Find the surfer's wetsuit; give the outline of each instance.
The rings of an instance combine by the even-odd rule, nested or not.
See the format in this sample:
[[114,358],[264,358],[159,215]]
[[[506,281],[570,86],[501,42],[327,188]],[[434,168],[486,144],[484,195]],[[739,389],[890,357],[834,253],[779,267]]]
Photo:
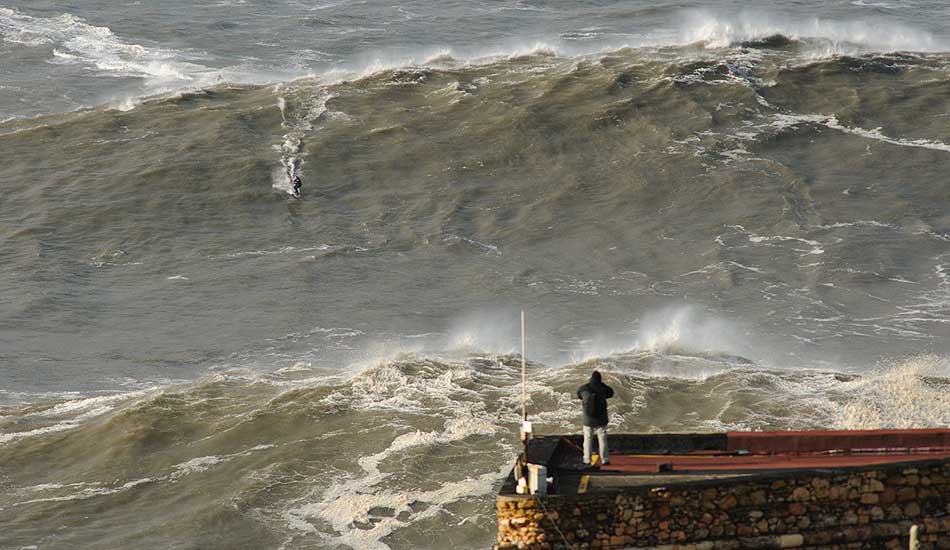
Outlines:
[[292,181],[293,189],[293,195],[296,197],[300,197],[301,193],[300,190],[302,186],[302,182],[298,175],[294,177]]

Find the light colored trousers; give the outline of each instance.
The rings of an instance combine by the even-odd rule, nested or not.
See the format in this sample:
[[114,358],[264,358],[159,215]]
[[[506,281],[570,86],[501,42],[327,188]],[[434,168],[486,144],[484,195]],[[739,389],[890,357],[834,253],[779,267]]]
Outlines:
[[607,431],[606,427],[597,427],[583,426],[583,433],[584,441],[583,445],[584,463],[590,464],[592,451],[591,451],[593,435],[596,433],[598,441],[599,451],[601,462],[608,462],[609,460],[607,441]]

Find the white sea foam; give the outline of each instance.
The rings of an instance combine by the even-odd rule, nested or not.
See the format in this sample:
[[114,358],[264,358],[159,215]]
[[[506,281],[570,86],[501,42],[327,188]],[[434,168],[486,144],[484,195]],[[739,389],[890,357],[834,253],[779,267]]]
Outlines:
[[[601,37],[601,28],[594,27],[530,42],[507,41],[499,44],[460,49],[441,44],[434,44],[414,52],[376,52],[345,59],[326,52],[317,52],[319,71],[305,58],[287,68],[276,70],[251,64],[222,68],[209,62],[210,54],[138,44],[117,35],[110,29],[69,14],[44,18],[27,15],[15,9],[0,8],[0,35],[4,40],[29,46],[50,45],[54,62],[87,64],[108,75],[139,77],[147,80],[146,92],[130,97],[116,97],[107,103],[117,109],[132,109],[141,102],[140,98],[211,86],[225,82],[264,83],[314,75],[317,70],[322,85],[371,76],[387,70],[431,64],[476,65],[529,57],[581,57],[605,54],[626,47],[645,48],[702,43],[710,47],[727,47],[741,41],[767,37],[774,34],[816,39],[816,55],[857,51],[947,51],[949,45],[925,32],[883,20],[840,21],[816,19],[803,21],[764,12],[728,13],[724,12],[688,11],[678,16],[685,23],[677,30],[658,30],[622,35],[608,33]],[[300,169],[295,154],[290,154],[284,170]],[[357,33],[375,30],[361,27],[342,30]],[[764,98],[757,94],[755,100],[767,105]],[[289,147],[296,148],[298,143],[290,138]]]
[[[769,246],[776,246],[770,243],[799,242],[809,246],[810,248],[804,249],[796,248],[795,251],[803,255],[819,255],[824,253],[823,245],[818,241],[797,237],[780,235],[762,236],[749,231],[744,227],[740,225],[731,225],[726,227],[728,227],[736,230],[746,235],[748,241],[754,244],[765,244]],[[733,262],[729,262],[734,265],[755,271],[756,269]],[[721,236],[717,237],[721,243]]]
[[147,395],[148,390],[132,392],[77,399],[64,402],[34,414],[35,416],[48,417],[58,417],[72,415],[78,415],[74,418],[91,418],[90,413],[96,413],[92,416],[96,416],[114,408],[116,404]]
[[746,265],[733,261],[728,261],[727,263],[734,266],[742,269],[756,273],[765,273],[764,269],[753,266]]
[[142,478],[127,482],[118,486],[114,486],[87,484],[92,486],[75,493],[60,496],[39,498],[15,503],[15,505],[22,505],[46,502],[59,502],[90,499],[94,497],[110,495],[126,491],[141,485],[155,482],[156,480],[152,478]]
[[899,227],[892,224],[871,220],[856,220],[851,222],[839,222],[828,224],[815,226],[816,228],[829,229],[855,227],[876,227],[892,229],[896,229]]
[[312,370],[312,363],[298,362],[286,367],[284,367],[275,371],[275,374],[287,374],[299,372],[308,372]]
[[517,337],[519,331],[517,321],[517,313],[514,309],[500,307],[496,309],[490,308],[485,308],[474,311],[462,316],[450,323],[448,331],[447,345],[448,349],[475,350],[504,354],[513,353],[521,349]]
[[106,414],[112,411],[118,406],[127,402],[147,395],[150,390],[137,391],[104,396],[84,398],[63,402],[49,408],[25,415],[25,418],[59,419],[56,423],[31,430],[5,433],[0,433],[0,444],[13,442],[21,439],[69,430],[79,427],[89,420]]
[[319,245],[308,247],[302,247],[286,246],[275,249],[242,251],[210,256],[211,259],[236,259],[250,257],[266,256],[308,252],[319,251],[325,251],[332,250],[332,246],[328,244],[319,244]]
[[[307,133],[313,129],[313,124],[327,112],[327,102],[334,97],[323,89],[316,94],[308,94],[304,88],[297,88],[292,99],[293,112],[289,109],[287,95],[278,95],[277,106],[281,114],[282,120],[281,126],[286,129],[282,143],[273,147],[280,153],[280,166],[275,168],[272,173],[272,187],[292,195],[293,191],[292,183],[295,176],[303,176],[303,167],[306,162],[306,156],[304,139]],[[284,94],[284,85],[276,85],[275,90],[276,94]]]
[[686,11],[683,18],[684,24],[680,30],[680,42],[686,44],[701,43],[710,48],[725,48],[744,42],[780,35],[796,40],[803,38],[818,39],[822,44],[816,47],[815,54],[828,55],[839,53],[859,53],[869,51],[918,51],[923,52],[946,51],[949,45],[928,32],[883,19],[857,19],[845,21],[815,18],[795,18],[759,11],[745,11],[738,13],[717,13],[700,10]]
[[883,2],[867,2],[864,0],[853,0],[851,3],[852,5],[862,7],[879,8],[892,9],[900,6],[894,4]]
[[802,242],[811,246],[820,246],[821,243],[811,240],[799,238],[779,235],[775,236],[760,236],[752,234],[749,234],[748,238],[750,242],[757,243],[771,241],[797,241]]
[[17,492],[40,492],[67,488],[86,487],[80,491],[57,496],[31,499],[14,503],[15,506],[45,502],[58,502],[80,500],[121,493],[142,485],[163,482],[169,482],[174,483],[189,475],[205,472],[218,465],[236,458],[247,456],[256,452],[277,447],[270,444],[262,444],[230,455],[218,456],[214,455],[197,457],[182,463],[173,465],[170,472],[164,475],[153,477],[147,477],[128,481],[120,485],[113,483],[86,482],[66,484],[44,484],[26,488]]
[[46,483],[23,488],[18,491],[22,493],[29,492],[40,492],[55,489],[59,489],[64,487],[64,485],[57,483]]
[[[612,335],[599,335],[580,344],[577,349],[571,351],[572,362],[579,363],[595,359],[627,354],[655,355],[660,354],[723,354],[727,356],[754,357],[754,352],[745,340],[743,329],[736,323],[688,305],[674,305],[649,312],[642,317],[636,330],[619,332]],[[717,361],[711,370],[700,372],[677,371],[664,373],[672,376],[693,377],[703,377],[733,366]],[[702,357],[698,357],[696,363],[702,363]],[[721,266],[710,266],[717,271]]]
[[405,433],[396,437],[387,449],[377,454],[360,458],[358,464],[371,476],[380,476],[379,466],[382,461],[391,456],[416,447],[450,443],[476,434],[485,435],[497,432],[498,427],[487,421],[474,418],[452,418],[447,421],[444,431],[438,432],[426,432],[418,431]]
[[656,351],[675,349],[686,350],[726,352],[738,352],[744,349],[745,345],[735,337],[739,332],[738,328],[728,321],[701,314],[694,308],[689,306],[677,306],[645,316],[641,322],[640,335],[633,349],[639,350]]
[[[498,246],[482,242],[466,237],[458,237],[460,240],[470,244],[477,247],[493,253],[500,254],[500,250]],[[455,236],[448,236],[447,239],[450,240]]]
[[709,264],[699,269],[684,273],[677,276],[677,278],[681,278],[699,274],[706,275],[713,273],[729,272],[729,266],[737,267],[746,271],[757,273],[766,273],[766,271],[760,268],[743,264],[733,261],[724,261],[711,264]]
[[454,56],[452,50],[447,48],[442,48],[433,53],[426,56],[422,62],[424,65],[445,64],[457,61]]
[[557,57],[560,53],[557,47],[547,43],[541,42],[536,42],[536,43],[526,48],[518,49],[507,54],[508,59],[516,59],[526,57],[542,56],[543,57]]
[[179,477],[190,474],[204,472],[221,463],[227,460],[227,458],[212,455],[210,456],[197,457],[186,462],[175,465],[175,472],[171,475]]
[[772,126],[780,129],[794,127],[804,124],[817,124],[846,133],[899,146],[929,149],[950,152],[950,144],[934,140],[918,139],[895,138],[884,135],[879,128],[868,130],[869,129],[847,127],[840,123],[834,115],[804,114],[776,114]]
[[922,355],[890,362],[879,367],[877,372],[861,377],[846,385],[852,398],[840,413],[837,422],[842,428],[851,429],[943,427],[950,424],[950,393],[945,386],[937,386],[927,383],[923,377],[934,377],[950,379],[950,358],[932,355]]
[[[396,437],[386,450],[360,459],[359,464],[365,473],[346,480],[335,482],[320,494],[317,490],[312,497],[320,500],[292,508],[283,513],[287,526],[300,531],[319,533],[309,520],[313,519],[330,524],[338,535],[324,535],[329,542],[367,550],[387,550],[391,548],[381,540],[402,526],[435,517],[444,511],[444,506],[462,499],[490,494],[494,485],[507,471],[507,462],[498,471],[443,484],[435,490],[394,491],[381,486],[392,475],[380,471],[380,462],[416,447],[446,444],[477,434],[492,434],[497,428],[489,422],[474,422],[470,419],[454,418],[447,421],[445,430],[438,432],[409,432]],[[387,508],[394,511],[395,517],[371,517],[369,512],[375,508]],[[429,506],[423,511],[414,511],[412,505],[416,503],[424,503]],[[366,528],[356,528],[355,524],[365,524]]]
[[81,18],[70,14],[64,14],[48,18],[33,17],[12,9],[0,7],[0,36],[6,41],[32,46],[54,44],[53,55],[60,60],[86,63],[100,70],[117,75],[144,77],[153,79],[190,81],[200,74],[209,72],[208,68],[185,60],[183,54],[170,49],[150,48],[125,41],[117,36],[107,27],[91,25]]
[[[387,362],[362,372],[351,380],[352,396],[349,406],[362,410],[390,410],[402,412],[412,411],[425,412],[431,407],[433,401],[450,408],[454,405],[449,402],[449,395],[465,393],[465,390],[455,383],[453,377],[469,375],[466,371],[455,366],[447,370],[441,376],[434,378],[426,376],[409,376],[400,368],[398,363]],[[333,400],[336,396],[332,394],[325,399]]]
[[[28,15],[14,8],[0,7],[0,41],[20,44],[26,47],[50,46],[50,64],[75,65],[90,69],[87,74],[93,76],[139,78],[143,84],[134,88],[123,87],[111,97],[96,97],[105,108],[127,111],[145,102],[222,84],[226,82],[260,84],[304,76],[305,72],[300,70],[277,70],[246,63],[222,68],[220,63],[208,63],[214,56],[204,52],[138,44],[129,38],[117,35],[107,26],[99,26],[73,14],[63,14],[45,18]],[[70,110],[84,109],[89,104],[74,104]]]
[[0,444],[9,443],[20,439],[58,432],[78,427],[78,423],[72,422],[64,422],[32,430],[0,434]]
[[950,271],[950,267],[940,264],[936,265],[934,270],[940,281],[940,286],[950,286],[950,273],[947,272]]

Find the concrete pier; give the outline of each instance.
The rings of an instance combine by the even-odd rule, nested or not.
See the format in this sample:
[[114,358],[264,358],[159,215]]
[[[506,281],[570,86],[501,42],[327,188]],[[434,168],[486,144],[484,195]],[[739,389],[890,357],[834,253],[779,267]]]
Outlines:
[[[574,436],[549,436],[532,441],[528,461],[544,464],[555,480],[548,495],[515,495],[512,477],[497,496],[498,550],[598,549],[719,550],[794,548],[814,550],[872,550],[908,548],[910,527],[917,525],[920,550],[950,550],[950,444],[950,430],[903,430],[899,431],[724,434],[611,435],[611,465],[593,470],[582,467]],[[749,448],[730,448],[730,443]]]

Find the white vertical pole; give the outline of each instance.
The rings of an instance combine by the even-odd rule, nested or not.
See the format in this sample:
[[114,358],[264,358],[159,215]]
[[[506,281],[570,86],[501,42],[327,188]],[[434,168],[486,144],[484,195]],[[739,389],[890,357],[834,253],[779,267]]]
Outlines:
[[522,459],[525,470],[522,474],[527,475],[528,461],[528,440],[530,436],[526,431],[527,415],[526,369],[525,350],[525,322],[524,309],[521,312],[521,352],[522,374],[522,414],[523,422],[520,432],[522,437],[523,447],[523,454]]
[[525,347],[525,315],[524,310],[521,310],[521,354],[522,372],[523,406],[523,420],[527,421],[527,410],[526,405],[527,401],[526,392],[526,370]]
[[917,525],[913,525],[910,529],[909,536],[909,546],[910,550],[919,550],[918,529],[919,529]]

